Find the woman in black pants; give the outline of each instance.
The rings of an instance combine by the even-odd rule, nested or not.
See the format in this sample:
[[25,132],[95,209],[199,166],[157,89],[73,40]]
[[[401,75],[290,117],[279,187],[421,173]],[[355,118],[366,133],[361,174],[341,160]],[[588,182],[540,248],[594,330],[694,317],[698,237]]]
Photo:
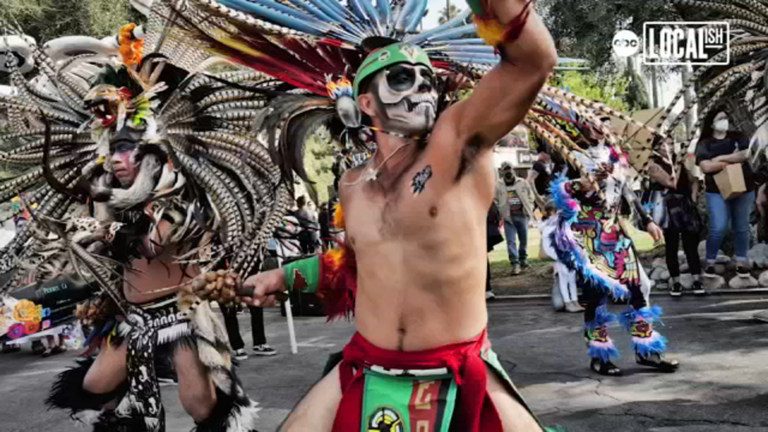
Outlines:
[[[240,334],[239,325],[237,317],[238,307],[224,306],[220,304],[220,308],[223,314],[226,328],[230,342],[231,347],[235,354],[236,360],[244,360],[249,357],[244,348],[245,344]],[[264,326],[263,308],[259,307],[248,307],[250,312],[251,320],[253,344],[253,351],[254,355],[263,356],[272,356],[277,354],[276,350],[271,347],[267,344]],[[270,256],[265,263],[264,270],[268,270],[277,267],[274,250],[270,250]]]
[[[682,286],[679,281],[680,269],[678,254],[681,237],[682,244],[693,279],[693,292],[697,295],[704,295],[705,291],[700,279],[702,269],[701,262],[698,252],[699,234],[701,227],[701,221],[695,203],[695,198],[698,192],[699,186],[698,180],[689,173],[684,167],[680,166],[678,172],[673,172],[670,159],[657,154],[649,167],[651,179],[651,192],[660,196],[652,201],[656,207],[652,212],[656,223],[663,228],[666,247],[666,262],[671,278],[670,295],[676,297],[682,296]],[[668,154],[665,150],[661,150],[663,154]]]
[[[250,311],[253,342],[253,354],[260,356],[272,356],[276,354],[275,350],[267,344],[264,326],[263,309],[260,307],[247,307]],[[245,344],[240,334],[239,325],[237,315],[237,307],[220,306],[225,319],[225,323],[231,346],[235,354],[235,358],[239,360],[244,360],[249,357],[244,348]]]

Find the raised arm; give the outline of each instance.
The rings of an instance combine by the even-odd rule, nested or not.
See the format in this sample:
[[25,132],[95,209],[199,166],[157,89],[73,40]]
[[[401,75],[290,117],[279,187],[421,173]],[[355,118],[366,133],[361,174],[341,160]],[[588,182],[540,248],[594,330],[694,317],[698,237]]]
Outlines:
[[502,60],[478,84],[470,97],[448,109],[443,115],[446,120],[437,126],[451,128],[461,144],[478,143],[489,148],[511,130],[522,120],[548,76],[556,64],[557,54],[550,34],[534,9],[534,5],[525,0],[490,0],[486,6],[502,26],[508,27],[525,22],[518,38],[509,37],[497,46]]

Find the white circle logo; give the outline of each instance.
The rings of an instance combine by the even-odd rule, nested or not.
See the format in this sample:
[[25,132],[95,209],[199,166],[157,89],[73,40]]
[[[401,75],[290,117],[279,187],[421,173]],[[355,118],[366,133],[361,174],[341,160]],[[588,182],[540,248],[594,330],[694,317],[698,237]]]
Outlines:
[[629,30],[621,30],[614,36],[612,45],[615,53],[621,57],[628,57],[637,53],[640,48],[640,44],[639,37],[633,32]]

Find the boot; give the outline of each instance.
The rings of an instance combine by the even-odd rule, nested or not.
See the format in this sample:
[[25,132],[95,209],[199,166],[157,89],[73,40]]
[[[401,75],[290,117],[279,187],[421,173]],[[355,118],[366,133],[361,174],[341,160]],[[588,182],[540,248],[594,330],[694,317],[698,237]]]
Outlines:
[[659,333],[653,329],[653,322],[659,320],[662,312],[660,307],[645,307],[638,310],[631,310],[624,314],[625,325],[629,326],[636,363],[643,366],[651,367],[663,372],[675,372],[679,366],[679,362],[674,360],[670,361],[664,358],[664,353],[666,350],[666,339]]

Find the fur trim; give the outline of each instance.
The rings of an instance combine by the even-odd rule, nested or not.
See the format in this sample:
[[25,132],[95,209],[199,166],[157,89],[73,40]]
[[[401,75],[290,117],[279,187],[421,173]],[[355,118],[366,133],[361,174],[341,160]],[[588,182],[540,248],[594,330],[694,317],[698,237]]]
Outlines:
[[651,337],[642,337],[632,336],[632,349],[638,354],[644,357],[653,354],[663,354],[666,350],[667,346],[667,342],[666,338],[653,329]]
[[595,314],[595,320],[590,322],[585,322],[584,324],[585,328],[589,330],[593,330],[598,327],[608,327],[617,322],[618,322],[618,317],[614,314],[607,311],[607,306],[604,305],[597,307]]
[[78,365],[59,374],[53,384],[49,395],[45,402],[49,409],[57,408],[69,410],[72,418],[91,425],[95,419],[92,411],[100,411],[105,404],[123,395],[127,389],[127,385],[122,385],[112,392],[105,394],[95,394],[88,392],[83,389],[84,378],[94,361],[93,357],[77,361]]
[[592,264],[583,248],[577,241],[570,227],[575,221],[581,207],[578,201],[574,200],[566,190],[565,186],[568,181],[565,175],[561,174],[553,182],[550,188],[554,203],[559,210],[558,221],[558,226],[551,235],[550,239],[558,258],[568,269],[575,272],[590,286],[602,292],[608,293],[615,298],[623,299],[628,297],[629,291],[625,286],[599,270]]
[[611,357],[617,358],[620,357],[620,353],[616,348],[612,339],[609,338],[606,342],[597,341],[593,340],[588,343],[588,354],[590,358],[600,358],[602,362],[606,363],[606,362],[610,361]]
[[650,307],[646,307],[636,310],[634,308],[630,308],[623,312],[618,318],[621,325],[628,331],[630,331],[635,323],[644,321],[650,323],[658,322],[663,325],[664,325],[661,317],[663,313],[663,309],[659,306],[654,306]]
[[204,421],[198,424],[194,430],[197,432],[256,432],[255,423],[260,409],[257,404],[249,399],[243,394],[237,394],[235,387],[241,388],[239,384],[233,381],[231,392],[237,396],[232,397],[220,389],[216,388],[217,396],[217,402],[210,416]]
[[[584,326],[587,333],[587,337],[588,355],[592,358],[599,358],[604,362],[608,362],[611,357],[620,357],[620,353],[616,348],[612,339],[608,337],[607,328],[618,320],[616,315],[608,312],[605,305],[597,307],[596,312],[595,321],[585,322]],[[593,337],[592,332],[602,332],[599,339]]]

